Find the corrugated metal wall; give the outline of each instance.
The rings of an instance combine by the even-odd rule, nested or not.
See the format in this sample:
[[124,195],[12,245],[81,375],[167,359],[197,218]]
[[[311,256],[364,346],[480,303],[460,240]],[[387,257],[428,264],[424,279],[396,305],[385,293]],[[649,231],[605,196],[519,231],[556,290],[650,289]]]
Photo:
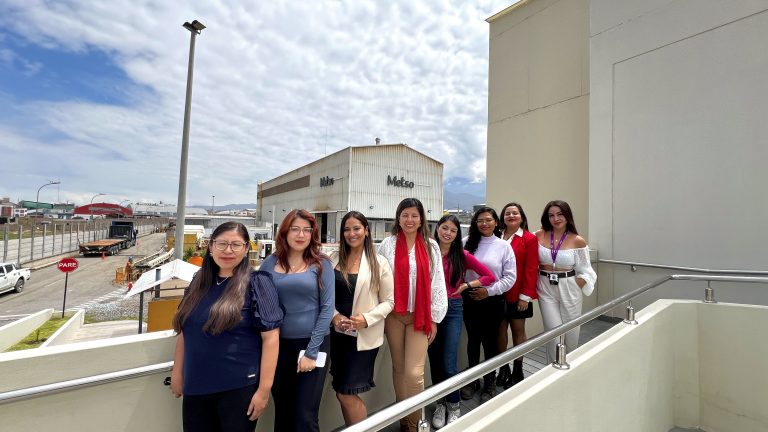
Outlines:
[[[329,240],[340,240],[338,224],[348,210],[358,210],[371,219],[393,219],[397,205],[403,198],[416,197],[424,204],[428,220],[435,221],[442,216],[443,186],[443,164],[404,145],[391,145],[352,147],[345,149],[260,185],[260,191],[265,191],[291,183],[295,189],[272,194],[259,194],[259,218],[265,222],[271,222],[273,205],[275,209],[275,223],[279,224],[287,212],[294,208],[303,208],[317,214],[328,213],[326,228],[323,234]],[[385,222],[379,222],[372,227],[374,238],[379,239],[386,235]],[[388,185],[388,176],[414,183],[414,188]],[[297,187],[306,183],[299,180],[309,176],[308,186]],[[327,184],[331,178],[333,183]]]
[[[370,218],[393,219],[397,205],[404,198],[415,197],[423,202],[429,220],[438,220],[442,214],[443,192],[443,164],[403,145],[383,145],[381,146],[353,147],[351,164],[353,184],[350,193],[350,208],[360,210]],[[414,183],[414,188],[400,187],[388,184],[388,176]]]

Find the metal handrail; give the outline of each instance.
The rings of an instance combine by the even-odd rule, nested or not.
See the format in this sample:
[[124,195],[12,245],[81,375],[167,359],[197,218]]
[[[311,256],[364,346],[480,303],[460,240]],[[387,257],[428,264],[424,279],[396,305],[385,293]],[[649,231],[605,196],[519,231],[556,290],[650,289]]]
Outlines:
[[[715,282],[768,283],[768,277],[685,275],[674,274],[663,277],[625,294],[605,304],[595,308],[575,319],[536,336],[521,344],[514,347],[495,357],[428,388],[422,392],[403,401],[394,404],[372,415],[365,420],[344,430],[352,432],[359,431],[375,431],[436,400],[446,394],[465,384],[473,381],[521,356],[526,355],[558,337],[647,291],[671,280],[685,280]],[[135,368],[27,388],[0,393],[0,405],[27,399],[45,394],[52,394],[150,375],[172,371],[173,361]]]
[[475,380],[522,356],[531,352],[573,329],[607,312],[621,304],[631,300],[635,297],[670,280],[682,280],[755,283],[768,283],[768,277],[722,276],[688,275],[681,274],[665,276],[619,297],[601,306],[597,307],[575,319],[538,335],[480,364],[426,389],[420,393],[382,409],[361,422],[344,429],[345,432],[353,432],[376,431],[415,411],[462,386]]
[[140,377],[154,374],[162,372],[172,371],[173,361],[113,372],[70,380],[0,393],[0,405],[7,403],[20,401],[45,394],[54,394],[77,389]]
[[708,269],[688,267],[667,265],[656,264],[626,261],[606,259],[598,259],[597,262],[600,263],[622,265],[627,265],[632,267],[632,271],[636,271],[636,267],[641,267],[661,269],[680,271],[701,273],[716,274],[741,275],[768,275],[768,271],[746,270],[734,270]]

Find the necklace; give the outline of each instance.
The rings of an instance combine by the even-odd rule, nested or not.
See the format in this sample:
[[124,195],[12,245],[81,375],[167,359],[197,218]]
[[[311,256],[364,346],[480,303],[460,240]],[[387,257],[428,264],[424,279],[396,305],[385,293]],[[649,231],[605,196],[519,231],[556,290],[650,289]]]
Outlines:
[[294,266],[289,263],[290,272],[293,273],[295,273],[303,269],[306,265],[306,264],[303,260],[301,263],[296,266]]
[[218,276],[216,276],[216,285],[219,286],[225,282],[231,277],[229,276],[226,277],[220,281],[219,280]]

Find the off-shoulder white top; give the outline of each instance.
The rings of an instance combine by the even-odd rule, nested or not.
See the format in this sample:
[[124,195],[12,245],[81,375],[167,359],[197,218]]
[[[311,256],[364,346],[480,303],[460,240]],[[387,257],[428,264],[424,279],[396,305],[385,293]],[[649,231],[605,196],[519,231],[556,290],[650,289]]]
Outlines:
[[560,269],[568,271],[573,270],[576,272],[576,277],[583,279],[586,283],[582,290],[584,296],[589,296],[594,291],[594,287],[597,277],[596,273],[591,265],[589,254],[589,246],[573,249],[559,249],[556,259],[556,263],[553,262],[551,255],[551,249],[539,244],[538,252],[540,265],[551,265],[560,271]]

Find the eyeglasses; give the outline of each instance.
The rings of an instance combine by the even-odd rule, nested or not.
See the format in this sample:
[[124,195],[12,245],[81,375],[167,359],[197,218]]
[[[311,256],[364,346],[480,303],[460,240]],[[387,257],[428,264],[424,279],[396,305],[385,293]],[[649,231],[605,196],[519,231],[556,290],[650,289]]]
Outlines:
[[303,232],[306,236],[311,236],[313,232],[313,228],[309,227],[304,227],[304,228],[297,226],[292,226],[289,228],[291,233],[298,235],[298,234]]
[[476,221],[477,225],[489,225],[495,222],[495,221],[496,220],[488,218],[490,219],[479,219]]
[[232,252],[240,252],[245,247],[245,243],[237,241],[233,242],[221,241],[214,241],[213,244],[216,250],[222,251],[226,251],[228,247],[231,248]]

